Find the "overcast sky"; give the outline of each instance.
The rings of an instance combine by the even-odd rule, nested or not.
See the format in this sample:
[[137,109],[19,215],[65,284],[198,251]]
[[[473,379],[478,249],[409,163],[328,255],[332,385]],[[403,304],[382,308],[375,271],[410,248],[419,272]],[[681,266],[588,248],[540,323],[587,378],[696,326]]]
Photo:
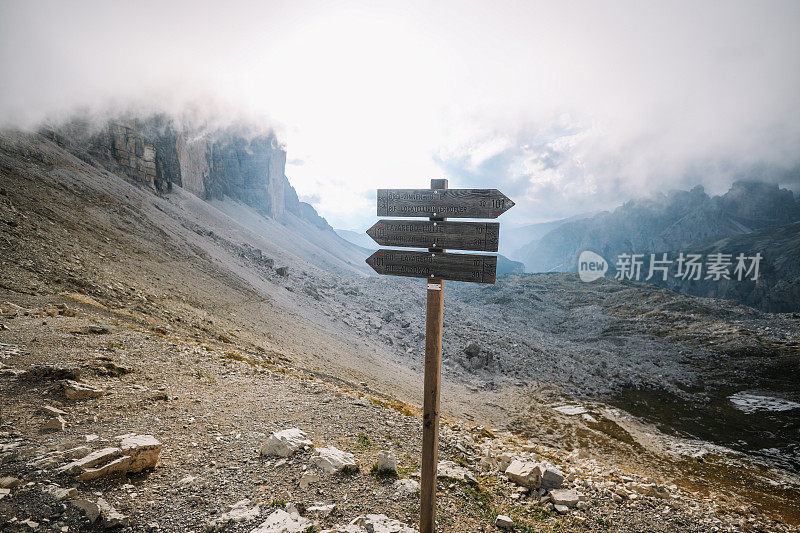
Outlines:
[[227,117],[249,116],[274,127],[288,151],[287,175],[303,199],[310,202],[337,228],[365,229],[374,220],[376,187],[427,187],[431,177],[449,177],[451,187],[497,187],[519,204],[500,220],[513,224],[542,221],[615,206],[629,198],[655,191],[704,185],[710,193],[723,192],[734,178],[755,177],[800,189],[800,1],[644,2],[375,2],[45,2],[0,0],[0,125],[29,126],[47,117],[62,116],[77,106],[103,107],[134,102],[176,110],[188,104],[213,106]]

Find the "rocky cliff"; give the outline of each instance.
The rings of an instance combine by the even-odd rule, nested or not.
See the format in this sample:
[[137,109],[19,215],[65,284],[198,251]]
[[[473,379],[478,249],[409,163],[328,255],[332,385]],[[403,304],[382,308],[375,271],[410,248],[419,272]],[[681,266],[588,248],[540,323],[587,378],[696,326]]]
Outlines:
[[246,125],[234,125],[223,128],[192,127],[180,124],[173,118],[162,114],[143,118],[129,118],[109,120],[99,128],[77,120],[63,126],[46,128],[42,132],[62,146],[85,158],[87,154],[109,170],[162,193],[170,191],[176,185],[203,199],[222,199],[226,196],[245,203],[261,214],[280,221],[286,213],[290,213],[324,230],[332,230],[325,219],[319,216],[311,205],[300,201],[285,175],[286,152],[272,131],[265,132]]

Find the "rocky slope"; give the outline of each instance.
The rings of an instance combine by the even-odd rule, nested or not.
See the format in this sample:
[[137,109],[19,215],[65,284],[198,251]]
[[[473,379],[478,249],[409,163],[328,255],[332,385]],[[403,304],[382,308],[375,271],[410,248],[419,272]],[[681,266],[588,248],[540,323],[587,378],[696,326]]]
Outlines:
[[[204,200],[180,187],[158,194],[146,183],[108,171],[110,163],[74,146],[69,150],[41,136],[7,132],[0,137],[0,317],[2,421],[0,475],[21,479],[0,502],[4,528],[30,529],[26,522],[91,529],[83,511],[52,497],[49,484],[76,488],[78,498],[97,505],[99,495],[131,521],[130,529],[196,530],[236,509],[271,514],[291,501],[305,518],[319,520],[320,529],[341,525],[375,511],[413,525],[416,496],[393,497],[395,481],[367,473],[383,447],[396,454],[404,481],[416,470],[425,294],[423,281],[364,275],[363,262],[337,236],[287,211],[280,222],[240,199]],[[799,317],[766,314],[722,301],[697,299],[660,288],[610,280],[584,285],[572,275],[505,277],[494,287],[446,283],[445,375],[441,408],[448,419],[441,456],[465,464],[478,485],[462,478],[442,485],[442,531],[479,531],[492,528],[498,514],[509,515],[519,527],[554,531],[729,530],[787,530],[799,521],[798,480],[789,470],[725,447],[668,435],[624,412],[642,400],[626,393],[655,388],[689,404],[708,402],[722,394],[757,387],[794,401]],[[157,470],[81,482],[56,471],[83,442],[92,451],[120,447],[116,435],[153,435],[163,445]],[[355,455],[361,473],[329,477],[317,471],[311,448],[288,460],[258,458],[257,451],[270,432],[300,426],[317,448],[333,446]],[[572,475],[565,487],[583,493],[589,505],[558,510],[546,492],[522,491],[504,475],[502,453],[530,460],[552,462]],[[65,379],[105,391],[99,398],[69,399]],[[266,518],[253,515],[230,529],[250,531]],[[308,507],[336,504],[335,513],[318,519]],[[319,476],[318,484],[300,486],[306,472]],[[44,402],[66,413],[38,412]],[[792,435],[796,425],[767,428]],[[64,429],[41,429],[64,418]],[[653,423],[669,424],[669,412]],[[746,423],[766,417],[758,411]],[[245,498],[251,503],[227,510]]]

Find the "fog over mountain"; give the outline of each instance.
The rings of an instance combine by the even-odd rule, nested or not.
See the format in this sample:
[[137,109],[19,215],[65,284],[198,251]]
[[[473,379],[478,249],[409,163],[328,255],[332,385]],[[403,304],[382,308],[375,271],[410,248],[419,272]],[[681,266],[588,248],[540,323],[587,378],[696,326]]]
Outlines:
[[800,46],[800,3],[788,2],[571,3],[564,5],[531,2],[483,3],[294,2],[290,4],[179,2],[112,6],[102,2],[0,2],[0,125],[33,126],[45,119],[70,115],[78,107],[97,112],[129,107],[186,111],[200,117],[256,117],[271,124],[288,152],[287,173],[302,200],[310,203],[336,228],[368,227],[374,211],[374,189],[379,186],[424,186],[430,177],[450,177],[451,187],[490,186],[500,188],[518,204],[506,218],[516,224],[536,223],[614,207],[629,199],[657,192],[703,185],[710,194],[723,194],[736,179],[757,179],[800,190],[800,67],[795,56]]

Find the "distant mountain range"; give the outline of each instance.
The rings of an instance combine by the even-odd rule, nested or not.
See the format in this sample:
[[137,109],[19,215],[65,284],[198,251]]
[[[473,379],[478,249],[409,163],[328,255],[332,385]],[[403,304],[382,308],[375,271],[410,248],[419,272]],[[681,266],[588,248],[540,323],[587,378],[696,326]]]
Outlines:
[[[692,294],[728,297],[765,309],[786,311],[800,309],[800,300],[788,285],[790,279],[779,279],[782,272],[794,280],[800,261],[800,241],[795,237],[800,219],[800,202],[790,190],[780,188],[776,185],[753,181],[736,181],[724,195],[710,197],[700,185],[689,191],[674,191],[628,202],[611,212],[604,212],[578,220],[554,222],[555,227],[543,235],[533,231],[531,241],[515,255],[523,261],[527,272],[576,271],[578,256],[585,250],[593,251],[609,261],[609,275],[614,276],[616,260],[620,254],[644,254],[698,250],[709,253],[723,249],[739,253],[754,254],[760,252],[765,258],[764,268],[776,276],[761,281],[761,289],[745,288],[744,284],[726,287],[719,283],[700,280],[694,283],[673,282],[669,286]],[[768,288],[782,291],[780,295],[768,295]]]

